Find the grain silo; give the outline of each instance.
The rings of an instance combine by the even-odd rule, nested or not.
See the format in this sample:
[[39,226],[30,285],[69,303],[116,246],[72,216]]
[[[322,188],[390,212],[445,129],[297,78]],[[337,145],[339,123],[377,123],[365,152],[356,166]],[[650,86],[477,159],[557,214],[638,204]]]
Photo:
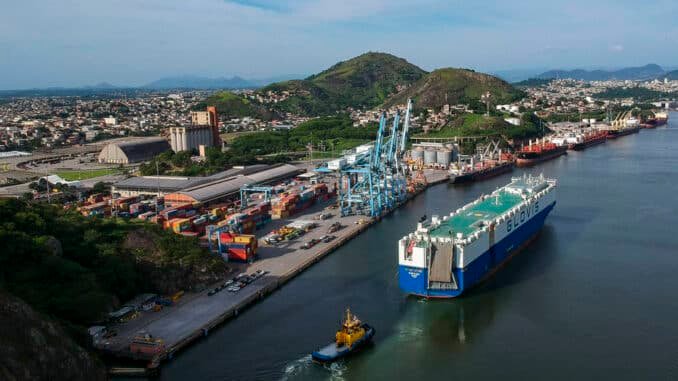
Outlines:
[[437,164],[446,168],[449,166],[452,159],[452,151],[445,148],[446,149],[441,149],[436,151],[436,158]]
[[437,156],[437,152],[434,148],[430,148],[430,147],[425,149],[424,154],[424,164],[427,165],[432,165],[436,164]]
[[413,160],[417,162],[423,162],[424,160],[424,148],[419,146],[415,147],[411,150],[412,161]]

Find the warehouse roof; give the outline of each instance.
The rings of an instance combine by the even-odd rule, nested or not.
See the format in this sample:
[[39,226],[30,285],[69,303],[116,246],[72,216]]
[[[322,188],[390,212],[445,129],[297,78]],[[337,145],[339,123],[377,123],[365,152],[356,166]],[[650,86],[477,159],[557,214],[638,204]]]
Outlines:
[[252,165],[253,166],[236,167],[204,177],[172,176],[140,176],[128,178],[115,183],[114,187],[118,189],[151,190],[159,189],[166,192],[174,192],[206,183],[242,174],[246,175],[269,169],[269,165],[262,164]]
[[137,162],[149,160],[156,155],[169,150],[171,147],[165,138],[149,138],[147,139],[141,139],[132,141],[117,143],[110,143],[116,146],[127,156],[129,162]]
[[178,193],[185,195],[199,202],[208,202],[239,192],[240,188],[245,185],[255,185],[264,184],[294,176],[300,172],[300,169],[292,165],[286,164],[282,164],[271,168],[248,175],[241,175],[202,184],[186,189]]

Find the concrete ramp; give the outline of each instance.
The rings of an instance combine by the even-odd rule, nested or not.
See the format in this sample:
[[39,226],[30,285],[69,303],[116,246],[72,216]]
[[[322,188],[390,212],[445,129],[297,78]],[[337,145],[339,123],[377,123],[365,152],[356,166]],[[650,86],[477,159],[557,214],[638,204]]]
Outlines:
[[435,282],[448,283],[455,282],[452,275],[453,257],[453,245],[449,242],[444,244],[435,244],[433,252],[433,257],[431,261],[431,265],[429,275],[429,282]]

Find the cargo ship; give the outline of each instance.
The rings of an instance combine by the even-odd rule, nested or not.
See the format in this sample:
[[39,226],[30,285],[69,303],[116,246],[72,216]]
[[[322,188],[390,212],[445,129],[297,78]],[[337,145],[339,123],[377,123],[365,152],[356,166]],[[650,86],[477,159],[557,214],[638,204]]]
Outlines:
[[545,139],[540,142],[538,141],[534,143],[530,142],[529,146],[525,146],[515,153],[516,159],[516,164],[518,167],[522,167],[534,165],[538,163],[556,158],[562,155],[566,154],[568,148],[567,145],[558,145],[552,142],[547,142]]
[[666,124],[668,119],[668,114],[665,112],[655,112],[653,117],[648,118],[644,122],[640,124],[641,127],[647,129],[652,129]]
[[570,148],[577,151],[586,149],[586,148],[597,145],[605,143],[607,139],[607,131],[596,131],[592,132],[586,133],[579,138],[577,142],[573,144]]
[[656,125],[657,127],[662,126],[667,124],[668,118],[668,113],[666,112],[656,112],[655,115]]
[[514,161],[500,161],[489,160],[467,167],[463,167],[460,169],[451,169],[449,172],[449,182],[453,184],[458,184],[472,182],[491,178],[512,171],[514,166]]
[[433,216],[430,222],[420,222],[415,231],[399,240],[398,245],[399,267],[399,287],[406,293],[427,298],[456,298],[493,274],[515,254],[529,244],[537,235],[556,202],[556,179],[523,176],[512,180],[509,184],[443,217]]
[[612,127],[607,130],[607,139],[614,139],[623,136],[629,135],[634,133],[638,133],[640,129],[640,124],[638,120],[634,117],[630,117],[622,122],[621,121],[622,125],[617,125]]
[[375,329],[367,324],[360,321],[355,315],[351,314],[350,309],[347,308],[344,320],[341,327],[335,334],[335,341],[317,350],[312,353],[312,359],[319,362],[332,362],[348,355],[358,350],[370,341],[375,333]]

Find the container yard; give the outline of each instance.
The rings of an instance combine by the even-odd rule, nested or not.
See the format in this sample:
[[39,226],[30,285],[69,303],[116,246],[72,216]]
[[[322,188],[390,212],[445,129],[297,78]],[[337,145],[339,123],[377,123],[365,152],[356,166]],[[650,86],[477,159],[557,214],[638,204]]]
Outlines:
[[[344,190],[338,189],[342,174],[319,171],[320,176],[276,179],[254,187],[239,180],[240,199],[226,198],[218,194],[190,190],[180,191],[180,197],[132,196],[110,199],[96,197],[80,207],[81,213],[94,216],[92,210],[100,210],[102,216],[128,212],[130,218],[144,218],[178,234],[195,236],[216,255],[220,255],[234,271],[223,283],[212,285],[201,292],[189,293],[176,298],[158,298],[155,306],[127,311],[124,318],[109,326],[117,334],[95,342],[98,349],[112,356],[146,361],[154,367],[194,341],[209,334],[210,330],[279,287],[423,190],[427,185],[447,181],[446,171],[426,169],[417,173],[421,180],[398,183],[395,165],[373,161],[368,157],[397,158],[405,149],[396,150],[394,146],[404,140],[402,132],[382,142],[384,146],[364,147],[352,165],[340,163],[337,167],[351,168],[369,160],[373,168],[359,175],[365,178],[370,176],[372,170],[379,172],[388,164],[393,167],[389,175],[393,182],[386,188],[374,187],[377,192],[393,191],[391,184],[403,188],[403,193],[387,193],[377,209],[354,208],[365,213],[347,213],[338,205]],[[232,185],[216,184],[201,185],[233,193]],[[393,156],[371,154],[392,147]]]

